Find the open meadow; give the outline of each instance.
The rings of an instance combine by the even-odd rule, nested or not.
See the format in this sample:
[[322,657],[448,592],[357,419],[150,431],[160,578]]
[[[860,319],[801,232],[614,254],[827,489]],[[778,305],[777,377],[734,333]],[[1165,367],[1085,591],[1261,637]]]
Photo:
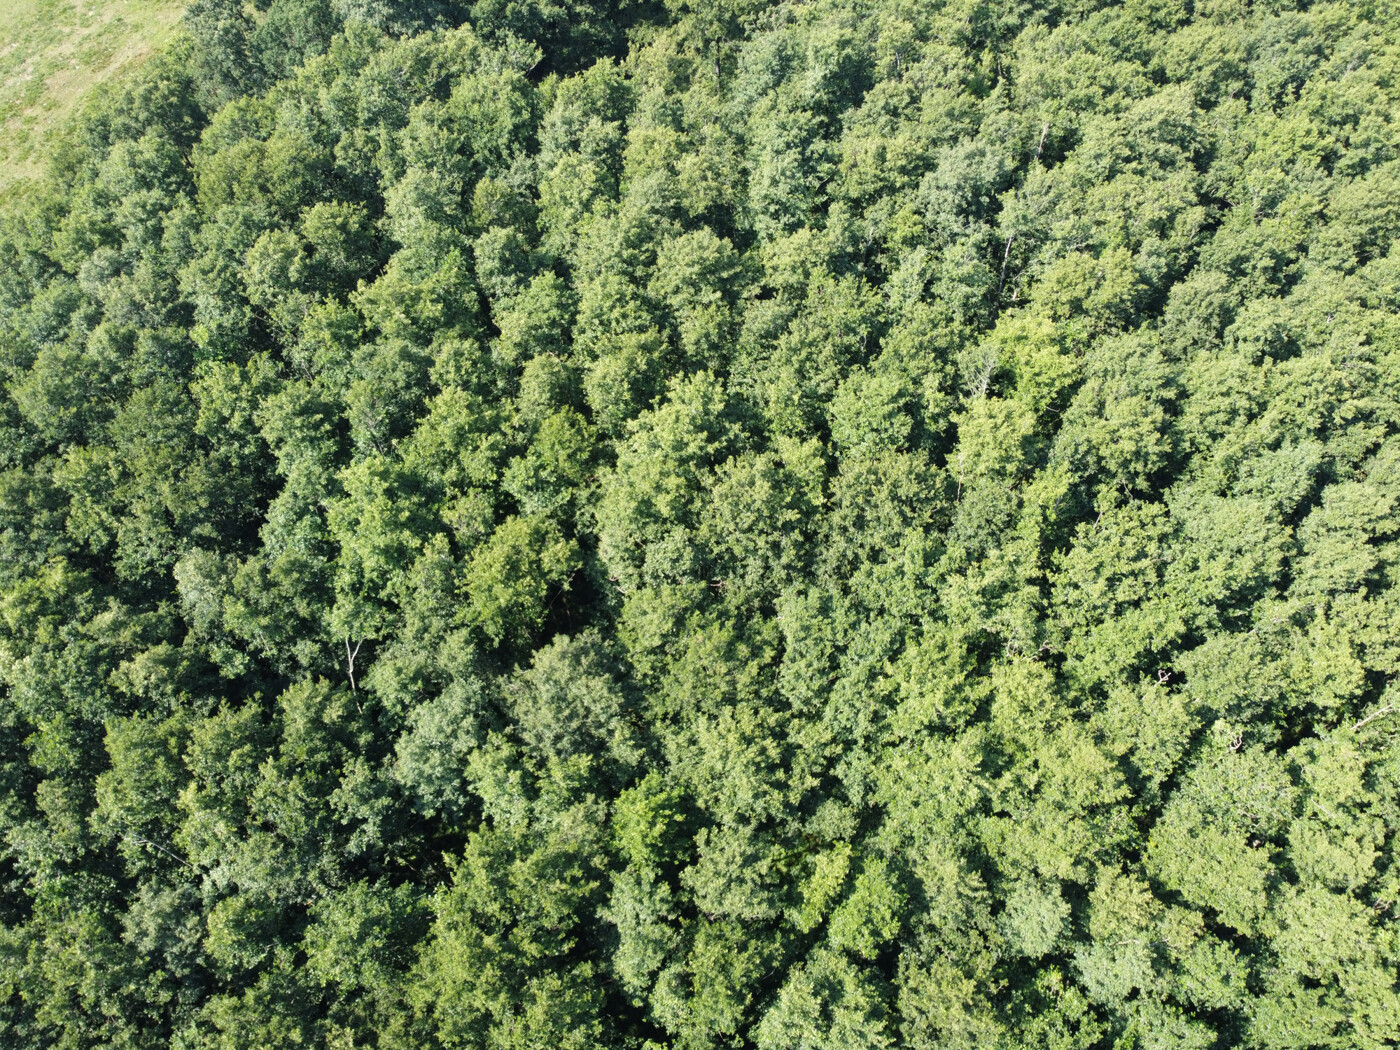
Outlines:
[[39,170],[45,142],[93,87],[148,56],[171,35],[184,4],[173,0],[8,0],[0,6],[0,192]]

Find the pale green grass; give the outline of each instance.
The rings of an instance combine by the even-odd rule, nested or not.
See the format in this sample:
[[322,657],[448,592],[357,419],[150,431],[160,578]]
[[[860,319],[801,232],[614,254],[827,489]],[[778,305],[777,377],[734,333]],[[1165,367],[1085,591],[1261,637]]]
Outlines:
[[172,35],[186,0],[0,0],[0,191],[42,171],[46,142],[95,86],[147,57]]

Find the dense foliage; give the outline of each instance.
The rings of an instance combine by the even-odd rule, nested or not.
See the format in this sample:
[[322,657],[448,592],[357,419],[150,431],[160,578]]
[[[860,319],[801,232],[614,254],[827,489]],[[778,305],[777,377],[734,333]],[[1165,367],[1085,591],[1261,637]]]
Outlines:
[[1400,10],[1388,2],[840,0],[475,0],[196,1],[181,42],[107,96],[54,158],[48,181],[5,213],[0,238],[0,1023],[5,1046],[862,1050],[878,1048],[1391,1047],[1400,1027],[1400,170]]

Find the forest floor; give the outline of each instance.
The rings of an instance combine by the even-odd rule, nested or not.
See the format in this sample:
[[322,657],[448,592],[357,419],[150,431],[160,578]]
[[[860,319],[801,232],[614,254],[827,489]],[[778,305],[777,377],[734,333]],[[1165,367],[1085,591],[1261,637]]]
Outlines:
[[0,194],[40,170],[46,139],[58,129],[94,87],[155,51],[174,32],[185,0],[0,0]]

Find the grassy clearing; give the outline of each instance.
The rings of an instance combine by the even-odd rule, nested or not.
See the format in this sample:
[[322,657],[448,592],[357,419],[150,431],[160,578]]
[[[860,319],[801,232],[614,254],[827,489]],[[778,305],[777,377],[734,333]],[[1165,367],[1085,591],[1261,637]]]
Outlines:
[[184,5],[184,0],[0,0],[0,191],[41,170],[46,138],[72,114],[80,100],[96,85],[150,54],[171,36]]

